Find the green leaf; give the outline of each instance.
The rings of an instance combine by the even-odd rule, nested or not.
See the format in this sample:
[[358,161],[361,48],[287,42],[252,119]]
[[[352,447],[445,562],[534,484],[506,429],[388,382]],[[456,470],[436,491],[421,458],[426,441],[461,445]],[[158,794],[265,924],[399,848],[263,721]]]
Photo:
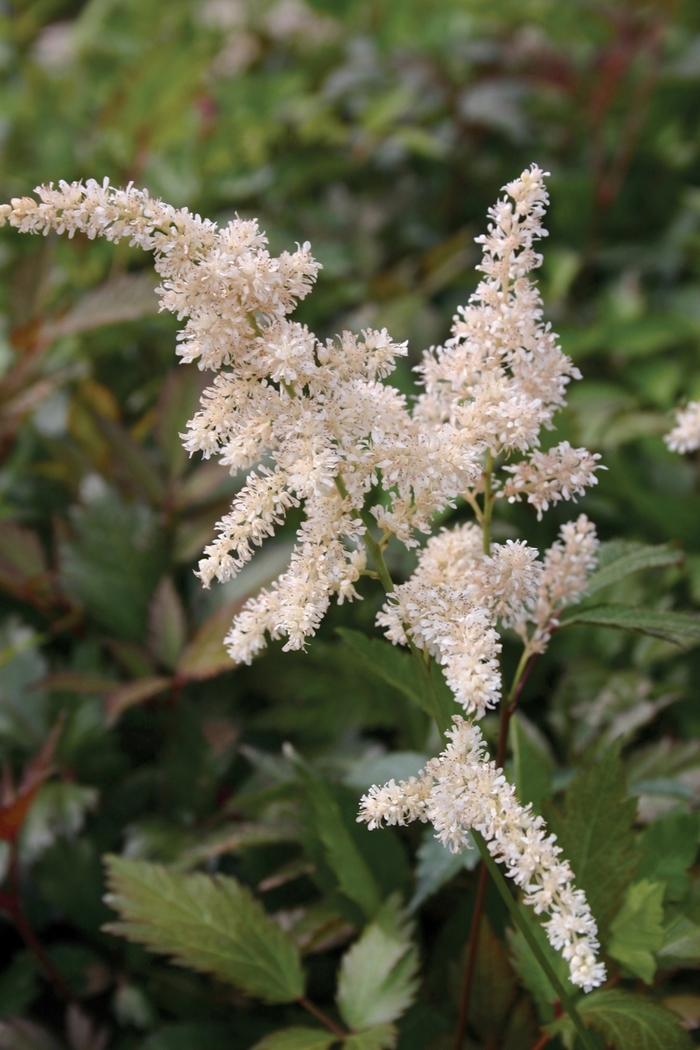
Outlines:
[[108,902],[122,918],[108,927],[109,931],[119,934],[156,952],[170,956],[178,963],[230,983],[247,993],[269,1002],[293,1002],[304,994],[304,977],[298,951],[293,942],[266,913],[248,890],[232,878],[222,876],[212,877],[201,874],[185,875],[173,872],[159,865],[112,856],[107,858]]
[[700,925],[683,914],[677,914],[666,925],[663,932],[663,943],[657,953],[657,958],[660,966],[667,968],[679,966],[692,967],[700,967]]
[[644,879],[629,887],[622,907],[611,923],[610,930],[611,935],[608,947],[609,954],[635,975],[651,985],[656,969],[654,954],[663,944],[663,909],[664,885]]
[[362,632],[346,628],[337,628],[336,632],[345,644],[356,656],[360,663],[386,684],[397,690],[428,713],[433,714],[429,702],[417,679],[415,666],[412,658],[408,651],[391,644],[387,641],[365,636]]
[[[520,930],[509,929],[507,934],[511,955],[512,964],[523,984],[534,1000],[540,1019],[544,1022],[551,1022],[555,1015],[555,1008],[558,998],[549,979]],[[551,947],[544,931],[539,923],[531,923],[531,931],[537,939],[539,947],[563,985],[572,996],[576,997],[577,991],[569,980],[569,968],[562,956]]]
[[521,714],[516,714],[511,721],[511,738],[513,749],[514,776],[518,797],[523,804],[532,803],[535,810],[539,811],[541,801],[549,795],[554,764],[545,740],[530,721]]
[[40,993],[40,987],[36,963],[32,956],[27,952],[22,952],[14,957],[3,970],[0,974],[0,1019],[20,1015]]
[[617,750],[611,749],[583,766],[567,788],[562,811],[554,810],[550,819],[552,830],[556,833],[565,858],[570,861],[577,886],[585,891],[604,944],[609,923],[617,912],[638,863],[633,830],[637,806],[636,800],[628,797],[625,772]]
[[342,1045],[344,1050],[392,1050],[397,1046],[398,1033],[394,1025],[388,1024],[381,1024],[360,1032],[354,1033],[346,1038]]
[[649,610],[610,604],[575,609],[561,619],[561,627],[583,624],[619,629],[657,637],[682,647],[689,647],[700,643],[700,617],[686,613],[658,610]]
[[175,669],[186,640],[186,625],[185,614],[181,600],[170,577],[164,577],[159,584],[151,601],[149,609],[149,638],[151,651],[169,671]]
[[495,934],[488,920],[482,917],[474,981],[474,992],[470,1004],[470,1024],[479,1037],[481,1045],[502,1046],[502,1039],[516,996],[516,979],[503,943]]
[[102,627],[123,639],[135,641],[145,637],[147,612],[152,591],[160,575],[163,553],[158,525],[153,515],[145,508],[124,504],[112,494],[108,494],[81,508],[73,515],[74,538],[62,546],[62,573],[67,588],[75,599],[81,603]]
[[682,553],[667,545],[657,545],[653,546],[624,541],[615,541],[604,545],[601,551],[601,565],[589,578],[586,589],[586,596],[590,596],[605,588],[618,582],[631,574],[648,569],[657,568],[677,564],[682,560]]
[[360,938],[344,955],[340,966],[337,1000],[342,1015],[347,1024],[356,1029],[362,1029],[395,1021],[413,1002],[417,988],[418,954],[412,942],[413,926],[402,907],[398,896],[393,896],[386,901],[376,918],[364,931]]
[[381,902],[381,895],[378,882],[364,857],[358,848],[344,821],[341,809],[326,783],[297,755],[296,763],[304,785],[309,813],[314,832],[321,845],[326,862],[334,874],[341,891],[360,908],[366,917],[371,918],[378,912]]
[[[189,458],[179,435],[185,430],[186,423],[196,412],[201,392],[204,385],[201,374],[195,369],[183,369],[176,367],[169,372],[165,380],[157,407],[156,436],[171,478],[179,478],[187,467]],[[225,473],[218,468],[220,474]]]
[[422,904],[427,899],[461,871],[473,869],[479,862],[479,853],[473,845],[471,849],[466,848],[454,855],[434,836],[432,829],[427,829],[416,855],[415,890],[409,906],[411,912],[415,912]]
[[[616,1050],[692,1050],[693,1044],[688,1034],[681,1026],[679,1018],[668,1009],[648,999],[619,990],[603,990],[590,993],[578,1002],[577,1007],[586,1025],[599,1033]],[[568,1018],[564,1018],[549,1027],[551,1032],[571,1031],[571,1024]]]
[[21,832],[21,853],[25,861],[33,860],[61,836],[74,837],[81,829],[89,812],[95,809],[98,801],[98,793],[95,788],[64,781],[56,781],[43,784],[28,813]]
[[667,898],[679,900],[686,891],[688,882],[687,871],[693,864],[697,855],[700,838],[700,814],[677,810],[665,815],[648,826],[640,838],[640,848],[641,856],[638,875],[657,880],[665,885]]
[[369,638],[361,632],[345,628],[337,628],[336,632],[365,668],[386,684],[398,691],[430,716],[437,718],[442,728],[449,726],[453,716],[460,709],[445,682],[439,667],[434,662],[421,673],[409,652],[384,640]]
[[255,1045],[251,1050],[328,1050],[337,1041],[335,1036],[331,1033],[318,1028],[302,1027],[291,1027],[268,1035]]

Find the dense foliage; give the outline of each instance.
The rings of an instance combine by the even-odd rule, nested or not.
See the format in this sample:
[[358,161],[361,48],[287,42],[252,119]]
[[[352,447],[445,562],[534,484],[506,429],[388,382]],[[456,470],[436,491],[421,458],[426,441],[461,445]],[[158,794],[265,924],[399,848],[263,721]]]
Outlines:
[[[527,681],[511,731],[508,771],[519,791],[555,828],[598,921],[611,981],[579,1004],[599,1044],[625,1049],[689,1047],[700,1028],[700,882],[696,865],[700,836],[700,722],[696,702],[700,554],[697,461],[669,453],[662,441],[677,402],[700,394],[700,136],[696,122],[700,72],[700,13],[694,4],[503,2],[320,3],[49,2],[19,6],[4,22],[0,199],[26,194],[37,182],[109,174],[213,218],[259,214],[277,251],[309,238],[324,267],[316,291],[298,313],[321,333],[382,324],[417,351],[445,338],[452,313],[471,291],[483,214],[499,186],[534,159],[551,171],[552,214],[542,283],[546,309],[587,378],[573,389],[555,438],[600,451],[607,470],[583,506],[606,543],[589,592]],[[0,243],[4,324],[0,337],[0,752],[6,771],[0,810],[6,957],[0,979],[0,1047],[169,1050],[326,1047],[414,1049],[452,1045],[477,882],[474,851],[453,858],[420,826],[371,834],[355,823],[358,798],[370,784],[413,774],[436,749],[412,675],[396,648],[365,640],[383,596],[372,580],[362,581],[363,603],[334,610],[305,654],[267,651],[249,668],[232,666],[221,642],[233,614],[289,558],[289,536],[275,539],[233,583],[203,592],[191,570],[241,480],[184,453],[179,439],[204,383],[196,368],[174,365],[175,320],[157,314],[150,268],[135,251],[83,239],[23,238],[5,229]],[[464,1046],[518,1049],[575,1045],[575,1037],[498,895],[488,890]],[[542,548],[571,510],[555,508],[542,522],[516,504],[497,523],[497,539],[520,534]],[[411,559],[397,547],[386,552],[395,578],[408,575]],[[414,357],[403,363],[396,381],[409,390]],[[495,746],[498,719],[481,724]]]

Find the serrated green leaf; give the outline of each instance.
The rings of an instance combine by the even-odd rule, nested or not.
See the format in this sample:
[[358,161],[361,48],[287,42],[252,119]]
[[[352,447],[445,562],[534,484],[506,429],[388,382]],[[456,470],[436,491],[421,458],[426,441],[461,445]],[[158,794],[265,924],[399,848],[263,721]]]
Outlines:
[[418,954],[412,942],[413,926],[396,895],[387,900],[373,922],[364,931],[360,938],[343,956],[339,973],[337,1001],[342,1015],[347,1024],[356,1029],[362,1029],[395,1021],[412,1003],[416,993],[417,984]]
[[291,1002],[303,995],[304,977],[298,951],[294,943],[266,913],[248,890],[232,878],[222,876],[182,875],[155,864],[112,856],[107,858],[108,904],[120,914],[120,920],[107,928],[158,953],[172,957],[175,962],[226,981],[249,994],[270,1002]]
[[427,898],[436,892],[462,870],[471,870],[479,863],[479,853],[473,845],[471,849],[466,848],[456,854],[451,853],[434,835],[431,829],[427,829],[416,855],[415,890],[409,906],[410,912],[415,912]]
[[148,605],[152,591],[160,575],[164,555],[158,523],[155,518],[146,508],[127,505],[112,494],[107,494],[75,512],[73,519],[75,537],[62,546],[62,576],[69,593],[84,606],[101,626],[123,639],[134,641],[141,639],[145,634]]
[[682,560],[682,553],[667,545],[659,545],[653,546],[625,541],[615,541],[602,547],[600,567],[589,577],[585,594],[590,596],[636,572],[676,564]]
[[321,845],[326,862],[334,874],[340,888],[347,897],[358,905],[367,918],[373,917],[379,909],[381,902],[381,895],[378,882],[344,822],[340,807],[326,783],[308,765],[298,758],[297,765],[303,782],[313,830]]
[[[614,989],[594,991],[580,1000],[577,1007],[586,1025],[598,1032],[614,1050],[692,1050],[693,1044],[688,1034],[681,1026],[679,1017],[658,1003],[624,991]],[[552,1033],[566,1032],[573,1033],[569,1018],[563,1018],[548,1027]]]
[[663,909],[664,885],[644,879],[631,885],[628,889],[622,907],[611,923],[608,953],[633,974],[639,977],[648,984],[652,982],[656,969],[654,954],[663,944]]
[[561,619],[560,626],[565,627],[580,624],[618,629],[644,634],[659,638],[682,647],[689,647],[700,643],[700,616],[679,612],[659,610],[648,610],[613,604],[587,607],[572,610]]
[[268,1035],[255,1045],[251,1050],[327,1050],[337,1041],[335,1036],[331,1033],[322,1029],[298,1026],[287,1028]]
[[342,1045],[344,1050],[394,1050],[397,1044],[398,1033],[394,1025],[388,1024],[380,1024],[364,1031],[354,1033],[345,1039]]
[[535,809],[539,811],[541,801],[549,795],[554,764],[545,741],[528,719],[521,714],[516,714],[511,721],[511,738],[513,750],[513,771],[518,797],[523,804],[531,803]]
[[633,830],[637,806],[636,800],[628,797],[624,767],[616,750],[611,749],[582,767],[567,789],[563,809],[551,812],[550,825],[557,836],[565,858],[570,861],[577,886],[585,891],[604,944],[609,923],[620,907],[623,895],[636,869],[638,858]]

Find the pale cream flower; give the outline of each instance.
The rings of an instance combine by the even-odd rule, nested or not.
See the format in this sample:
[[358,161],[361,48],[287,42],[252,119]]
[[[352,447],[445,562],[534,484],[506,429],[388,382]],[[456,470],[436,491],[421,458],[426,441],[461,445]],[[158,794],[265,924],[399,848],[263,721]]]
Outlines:
[[571,866],[563,860],[555,836],[547,833],[544,820],[518,801],[513,786],[487,754],[486,746],[478,727],[458,717],[447,734],[448,744],[438,757],[429,761],[422,772],[408,781],[390,781],[382,787],[374,785],[361,799],[357,821],[367,822],[369,829],[418,821],[431,823],[439,840],[454,853],[470,847],[469,831],[476,830],[484,837],[490,853],[522,891],[524,903],[546,918],[543,927],[551,944],[568,961],[571,981],[588,992],[606,979],[605,967],[597,958],[599,947],[596,924],[583,892],[574,887]]

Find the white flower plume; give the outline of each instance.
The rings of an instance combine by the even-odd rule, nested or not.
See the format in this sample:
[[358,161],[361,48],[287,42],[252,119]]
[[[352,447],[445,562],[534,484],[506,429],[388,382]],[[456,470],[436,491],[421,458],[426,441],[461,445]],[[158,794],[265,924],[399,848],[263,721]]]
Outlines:
[[551,944],[569,963],[571,982],[589,992],[607,977],[604,965],[596,959],[599,948],[596,925],[584,893],[574,887],[571,867],[562,857],[554,835],[548,834],[543,819],[518,801],[514,788],[494,762],[487,758],[485,743],[478,727],[458,717],[448,732],[448,745],[438,757],[430,760],[420,775],[403,782],[390,781],[382,787],[374,785],[361,800],[358,821],[366,822],[371,830],[386,825],[403,825],[416,820],[432,824],[437,838],[454,853],[469,847],[469,832],[476,829],[483,837],[494,860],[503,865],[507,874],[523,892],[523,901],[546,920],[542,925]]
[[[199,575],[205,586],[234,577],[285,519],[289,508],[301,508],[304,514],[288,570],[243,608],[227,639],[232,658],[248,662],[270,637],[286,639],[285,648],[300,648],[317,629],[331,600],[352,600],[365,565],[364,540],[369,521],[410,547],[418,544],[417,533],[430,534],[434,515],[479,492],[485,455],[531,451],[563,400],[567,383],[579,375],[542,319],[542,303],[529,275],[542,262],[533,245],[546,233],[541,224],[547,201],[543,172],[534,164],[504,188],[506,194],[490,210],[488,232],[481,237],[483,278],[468,305],[459,311],[446,347],[427,352],[420,368],[424,389],[412,411],[405,396],[384,382],[407,349],[383,331],[344,332],[325,343],[288,315],[311,289],[320,268],[307,243],[274,258],[256,221],[236,219],[222,226],[166,204],[130,185],[122,190],[94,180],[38,187],[37,198],[20,197],[0,207],[0,221],[28,233],[63,233],[122,240],[153,253],[160,278],[160,305],[183,321],[176,350],[181,359],[217,372],[183,438],[190,455],[217,456],[230,473],[245,472],[248,476],[200,560]],[[435,601],[435,624],[415,613],[412,623],[413,638],[438,654],[449,680],[466,709],[481,712],[498,698],[495,662],[500,648],[493,624],[515,625],[532,599],[538,565],[523,544],[495,550],[487,567],[493,586],[471,579],[463,623],[453,614],[465,577]],[[579,449],[566,454],[537,454],[514,467],[501,491],[511,499],[524,495],[541,510],[558,499],[574,497],[594,480],[595,457]],[[412,604],[422,604],[415,585]],[[408,600],[404,590],[393,601]]]

